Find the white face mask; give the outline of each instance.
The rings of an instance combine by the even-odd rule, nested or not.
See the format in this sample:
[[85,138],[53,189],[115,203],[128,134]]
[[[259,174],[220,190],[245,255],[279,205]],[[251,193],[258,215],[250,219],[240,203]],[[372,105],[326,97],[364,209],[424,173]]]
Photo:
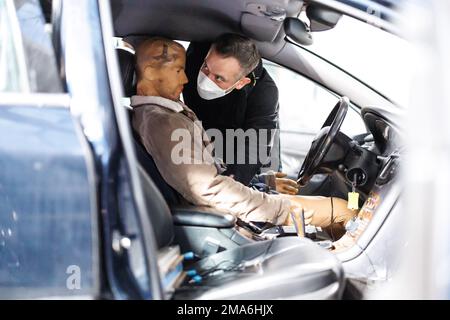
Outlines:
[[221,88],[201,71],[199,71],[197,82],[197,90],[200,97],[206,100],[210,100],[219,98],[224,96],[231,92],[234,88],[233,87],[241,80],[239,80],[228,89],[225,90]]

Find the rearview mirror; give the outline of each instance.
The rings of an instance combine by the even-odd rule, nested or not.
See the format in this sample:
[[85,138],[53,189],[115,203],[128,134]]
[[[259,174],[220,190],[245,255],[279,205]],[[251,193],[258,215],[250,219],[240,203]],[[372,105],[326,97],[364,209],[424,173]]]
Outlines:
[[303,21],[302,21],[297,18],[289,17],[284,20],[284,29],[287,37],[292,41],[298,44],[303,45],[310,45],[314,42],[311,34],[308,28]]
[[312,32],[323,31],[331,29],[335,27],[342,15],[342,14],[320,5],[316,4],[309,4],[306,10],[306,14],[310,21],[310,29]]

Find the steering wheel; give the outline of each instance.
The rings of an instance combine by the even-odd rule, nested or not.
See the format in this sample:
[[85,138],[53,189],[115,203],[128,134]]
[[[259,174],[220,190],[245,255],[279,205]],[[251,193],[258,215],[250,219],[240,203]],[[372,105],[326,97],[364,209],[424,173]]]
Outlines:
[[298,183],[300,186],[304,186],[309,182],[311,178],[320,167],[326,155],[330,149],[334,141],[336,136],[339,131],[347,113],[349,102],[348,97],[342,96],[327,118],[321,129],[312,142],[311,147],[306,156],[298,175]]

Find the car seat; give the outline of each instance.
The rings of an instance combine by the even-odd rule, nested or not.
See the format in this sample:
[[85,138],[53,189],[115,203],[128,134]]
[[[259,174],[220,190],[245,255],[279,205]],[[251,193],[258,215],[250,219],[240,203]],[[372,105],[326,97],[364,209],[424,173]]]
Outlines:
[[[252,241],[246,242],[218,253],[214,253],[194,263],[190,268],[195,268],[203,280],[199,283],[184,283],[174,292],[173,299],[336,299],[342,296],[344,281],[342,266],[337,257],[308,239],[295,237],[286,237],[256,242]],[[168,186],[162,178],[151,156],[146,157],[139,157],[138,171],[140,175],[149,217],[156,239],[158,250],[162,250],[170,246],[180,244],[176,235],[176,226],[183,218],[177,217],[169,207],[167,197],[163,196]],[[126,93],[133,93],[134,56],[130,52],[118,49],[118,57]],[[234,224],[235,220],[229,218],[230,215],[216,213],[217,219],[211,218],[209,214],[205,216],[210,218],[212,224],[219,228],[226,226],[230,229],[230,225]],[[186,220],[196,220],[191,223],[200,228],[204,226],[201,210]],[[182,251],[192,250],[188,242],[181,245]],[[137,153],[147,151],[136,148]]]

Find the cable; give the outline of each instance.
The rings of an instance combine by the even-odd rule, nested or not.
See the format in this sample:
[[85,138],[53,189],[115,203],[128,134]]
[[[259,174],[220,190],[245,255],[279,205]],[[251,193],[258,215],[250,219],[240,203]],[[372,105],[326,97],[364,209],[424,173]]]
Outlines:
[[331,217],[330,226],[331,236],[334,243],[335,239],[333,232],[334,216],[334,209],[333,198],[332,196],[330,197],[331,203]]
[[[231,271],[239,271],[246,268],[245,263],[252,260],[245,261],[241,261],[241,263],[237,264],[234,261],[230,260],[224,260],[210,268],[198,274],[202,277],[208,276],[209,275],[215,272],[220,271],[228,272]],[[264,261],[266,258],[275,240],[271,240],[264,253],[261,258],[257,260],[261,261]],[[231,262],[235,264],[233,266],[233,264],[226,268],[219,268],[219,266],[227,262]],[[254,266],[258,263],[255,263],[251,266]]]
[[[213,273],[217,271],[232,271],[239,267],[241,265],[236,264],[234,261],[230,260],[224,260],[213,266],[208,269],[207,269],[202,272],[198,274],[203,277],[204,277]],[[226,268],[219,268],[219,266],[228,262],[235,263]]]

